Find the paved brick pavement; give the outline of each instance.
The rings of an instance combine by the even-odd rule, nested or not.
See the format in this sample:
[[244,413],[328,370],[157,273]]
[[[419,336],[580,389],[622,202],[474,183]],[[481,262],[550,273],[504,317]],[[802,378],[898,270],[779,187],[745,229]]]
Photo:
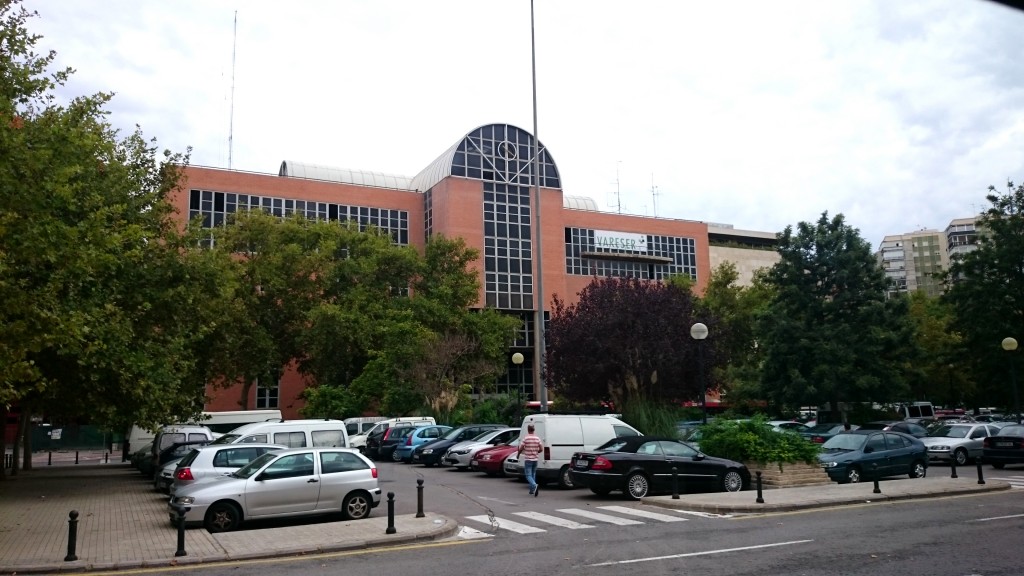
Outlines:
[[[177,557],[177,529],[170,524],[165,496],[155,492],[136,470],[118,460],[103,464],[103,453],[79,454],[79,465],[74,465],[74,454],[55,455],[50,466],[46,454],[33,457],[34,470],[22,471],[0,483],[0,573],[23,573],[125,568],[229,560],[394,545],[412,541],[446,537],[455,533],[458,524],[443,516],[428,513],[424,519],[402,514],[395,517],[396,534],[386,535],[387,515],[383,503],[369,519],[239,531],[234,533],[212,534],[198,527],[185,530],[185,556]],[[69,512],[78,511],[76,561],[64,561],[68,552]]]

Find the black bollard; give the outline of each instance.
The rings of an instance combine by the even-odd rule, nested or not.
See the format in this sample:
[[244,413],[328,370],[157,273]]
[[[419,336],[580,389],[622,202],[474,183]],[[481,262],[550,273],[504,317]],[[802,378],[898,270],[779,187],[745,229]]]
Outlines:
[[188,555],[185,549],[185,506],[179,505],[175,507],[177,514],[176,522],[177,532],[177,548],[175,554],[176,557]]
[[956,460],[954,459],[955,460],[951,460],[951,478],[958,478],[956,466]]
[[673,488],[672,499],[679,499],[678,473],[677,467],[672,467],[672,484]]
[[982,464],[982,460],[979,456],[976,460],[977,464],[977,468],[978,484],[984,486],[985,482],[983,475]]
[[69,520],[68,547],[67,554],[63,561],[75,561],[78,559],[76,554],[77,534],[77,527],[79,512],[73,509],[69,514]]
[[388,525],[386,530],[386,534],[392,534],[396,533],[396,529],[394,523],[394,499],[395,495],[394,492],[388,492],[387,496],[388,502],[387,501],[388,509]]
[[108,451],[106,454],[105,452],[104,462],[105,464],[109,463],[109,458],[110,454]]
[[76,449],[75,461],[75,465],[79,464],[79,453]]
[[50,452],[48,452],[48,466],[51,465],[52,465],[52,451]]
[[762,472],[757,470],[756,475],[756,486],[757,494],[756,503],[764,504],[764,500],[762,494]]
[[876,478],[874,481],[873,493],[878,494],[882,493],[881,492],[879,484],[879,482]]
[[423,509],[423,488],[424,480],[421,478],[417,480],[417,509],[416,518],[421,518],[425,517]]

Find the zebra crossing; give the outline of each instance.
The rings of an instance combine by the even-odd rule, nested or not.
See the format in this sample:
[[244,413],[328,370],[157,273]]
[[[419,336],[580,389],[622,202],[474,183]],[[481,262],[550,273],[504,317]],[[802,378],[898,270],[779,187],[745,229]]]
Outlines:
[[1004,481],[1010,484],[1011,489],[1024,489],[1024,476],[1000,477],[986,476],[987,479],[995,480]]
[[[594,528],[602,524],[608,524],[616,526],[630,526],[641,525],[651,521],[667,523],[688,521],[690,519],[676,514],[670,514],[625,506],[608,505],[595,507],[595,509],[563,508],[545,512],[523,511],[510,513],[515,519],[507,517],[490,515],[477,515],[464,517],[475,525],[480,523],[486,531],[463,525],[460,537],[465,539],[489,537],[500,531],[505,531],[517,534],[532,534],[543,533],[553,528],[580,530]],[[728,518],[730,515],[722,515],[677,511],[681,513],[690,514],[708,518]]]

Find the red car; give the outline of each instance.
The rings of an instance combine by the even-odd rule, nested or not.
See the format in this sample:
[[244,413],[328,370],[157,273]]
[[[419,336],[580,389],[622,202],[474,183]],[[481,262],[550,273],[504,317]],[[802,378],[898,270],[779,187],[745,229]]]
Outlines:
[[483,472],[488,476],[505,476],[503,466],[504,462],[507,457],[517,452],[520,439],[516,438],[508,443],[499,445],[481,450],[476,453],[470,463],[471,470],[479,472]]

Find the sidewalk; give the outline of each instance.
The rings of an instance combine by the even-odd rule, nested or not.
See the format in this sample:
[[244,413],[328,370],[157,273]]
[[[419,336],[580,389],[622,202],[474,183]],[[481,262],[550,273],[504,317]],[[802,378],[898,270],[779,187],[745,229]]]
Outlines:
[[[185,530],[185,556],[177,556],[177,530],[170,524],[165,495],[157,494],[132,466],[119,462],[102,465],[102,457],[91,456],[87,466],[84,452],[79,457],[80,465],[74,465],[74,454],[59,460],[54,452],[53,466],[47,466],[46,455],[32,459],[36,469],[0,481],[0,573],[47,573],[166,566],[390,546],[451,536],[459,529],[455,521],[437,514],[395,516],[396,534],[387,534],[387,506],[385,501],[367,519],[356,521],[319,521],[304,525],[247,530],[213,535],[198,527]],[[69,512],[78,511],[76,561],[67,561],[69,532]]]
[[[36,469],[0,481],[0,573],[50,573],[168,566],[392,546],[417,541],[429,541],[453,536],[459,527],[455,519],[427,512],[425,519],[403,514],[395,517],[396,534],[386,535],[387,521],[386,503],[381,503],[370,518],[357,521],[317,521],[304,525],[245,530],[215,535],[197,527],[185,530],[185,556],[176,557],[178,532],[169,522],[166,496],[157,494],[132,466],[119,461],[105,464],[103,453],[82,453],[76,466],[74,454],[53,455],[51,466],[45,453],[32,459]],[[879,482],[880,494],[875,494],[873,482],[841,485],[835,484],[761,491],[764,503],[756,503],[757,491],[683,495],[676,501],[670,496],[645,497],[643,504],[722,514],[766,513],[917,498],[929,498],[1009,490],[1008,482],[989,480],[981,486],[972,468],[963,468],[959,479],[949,479],[947,470],[939,468],[923,479],[892,479]],[[78,514],[75,561],[64,561],[68,551],[69,513],[74,509]]]
[[[988,480],[980,485],[973,467],[964,467],[957,479],[949,478],[949,470],[942,468],[930,469],[927,477],[918,479],[896,478],[878,481],[879,493],[874,493],[874,481],[854,484],[831,484],[793,488],[762,490],[762,503],[758,503],[756,491],[683,495],[678,500],[668,496],[657,496],[643,499],[642,503],[656,506],[719,514],[766,513],[890,501],[965,495],[1007,490],[1012,487],[1006,481]],[[990,472],[992,468],[985,468],[984,473]],[[944,476],[935,475],[937,471]]]

